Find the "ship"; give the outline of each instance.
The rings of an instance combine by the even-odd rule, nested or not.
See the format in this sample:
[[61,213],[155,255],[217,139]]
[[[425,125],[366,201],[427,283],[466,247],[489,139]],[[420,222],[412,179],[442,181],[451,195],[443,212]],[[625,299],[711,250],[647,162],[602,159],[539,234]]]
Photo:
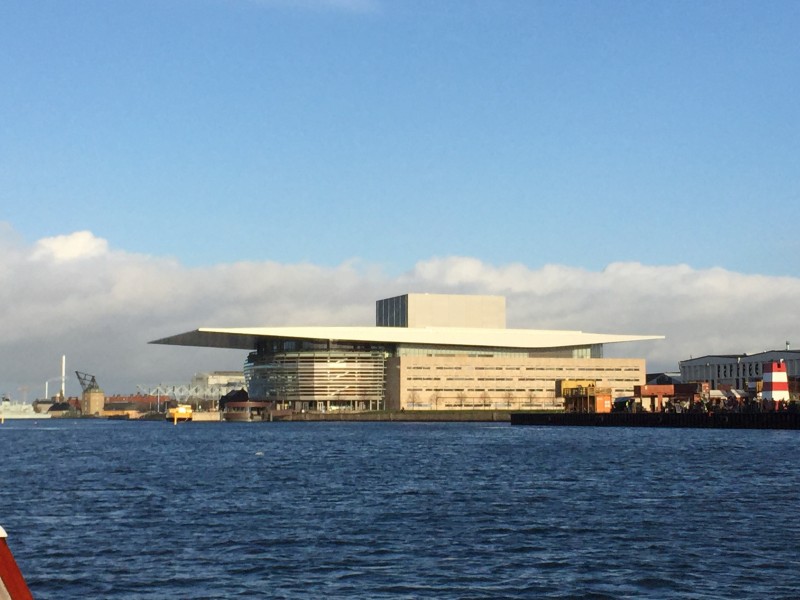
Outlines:
[[39,413],[35,411],[32,404],[13,402],[7,398],[3,398],[0,404],[0,420],[11,419],[46,419],[52,416],[48,413]]

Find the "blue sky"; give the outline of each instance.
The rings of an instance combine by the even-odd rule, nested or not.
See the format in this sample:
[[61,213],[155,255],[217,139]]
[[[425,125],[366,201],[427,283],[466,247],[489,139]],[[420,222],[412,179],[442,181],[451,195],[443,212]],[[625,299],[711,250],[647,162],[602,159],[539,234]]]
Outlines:
[[28,241],[86,229],[125,251],[173,257],[190,267],[261,259],[332,266],[357,258],[397,274],[430,257],[469,256],[498,265],[520,262],[532,268],[552,263],[597,270],[615,261],[725,268],[748,273],[799,276],[797,223],[800,207],[800,2],[568,2],[171,0],[5,1],[0,8],[0,216]]

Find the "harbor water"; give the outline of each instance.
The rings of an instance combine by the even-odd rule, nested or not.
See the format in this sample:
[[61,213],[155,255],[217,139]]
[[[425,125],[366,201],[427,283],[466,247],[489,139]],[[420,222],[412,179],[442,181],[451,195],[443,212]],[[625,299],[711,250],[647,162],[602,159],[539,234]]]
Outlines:
[[549,427],[517,427],[496,423],[183,423],[51,419],[47,421],[8,421],[0,427],[0,524],[36,599],[277,598],[794,598],[800,596],[800,431]]

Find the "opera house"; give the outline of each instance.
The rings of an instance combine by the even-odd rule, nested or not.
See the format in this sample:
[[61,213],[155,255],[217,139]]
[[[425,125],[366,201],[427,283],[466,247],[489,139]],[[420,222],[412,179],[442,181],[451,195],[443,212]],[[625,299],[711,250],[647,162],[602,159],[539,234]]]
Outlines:
[[153,341],[158,344],[237,349],[249,351],[244,368],[250,399],[274,401],[276,406],[309,411],[531,409],[558,406],[559,383],[571,380],[589,380],[611,391],[613,397],[632,395],[634,385],[645,384],[645,360],[640,358],[603,358],[604,344],[663,339],[663,336],[598,334],[579,331],[506,329],[505,297],[495,296],[408,294],[377,301],[375,327],[281,327],[203,328]]

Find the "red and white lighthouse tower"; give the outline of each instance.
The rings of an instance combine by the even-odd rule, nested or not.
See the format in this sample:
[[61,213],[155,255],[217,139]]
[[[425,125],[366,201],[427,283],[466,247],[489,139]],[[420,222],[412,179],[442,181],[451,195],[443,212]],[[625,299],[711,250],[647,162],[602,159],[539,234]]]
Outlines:
[[773,361],[764,364],[763,373],[763,377],[762,398],[773,402],[775,407],[779,401],[788,403],[790,399],[786,363],[782,360],[778,361]]

